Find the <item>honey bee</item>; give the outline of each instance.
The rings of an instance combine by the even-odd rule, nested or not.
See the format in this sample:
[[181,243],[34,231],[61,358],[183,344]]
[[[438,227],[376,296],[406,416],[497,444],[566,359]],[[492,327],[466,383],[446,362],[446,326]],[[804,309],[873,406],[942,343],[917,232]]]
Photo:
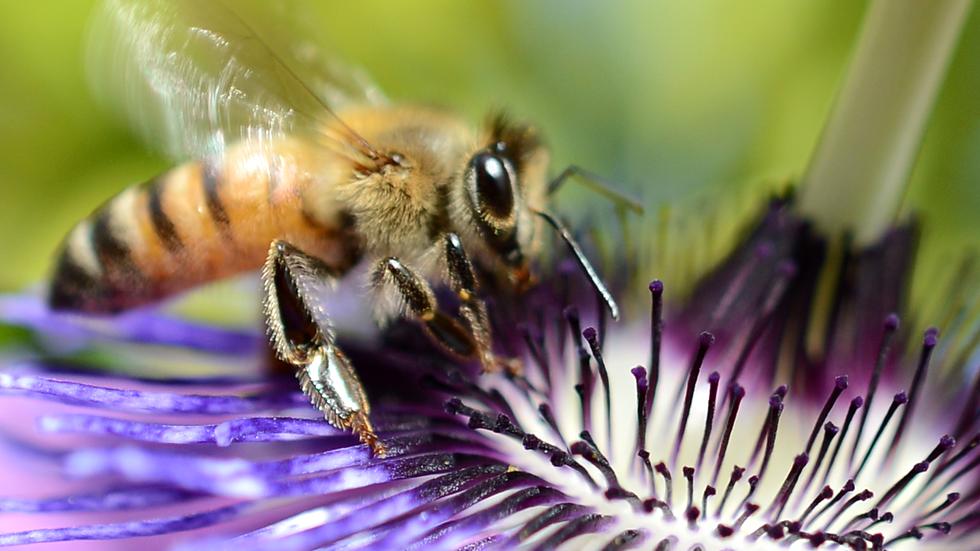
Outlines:
[[[545,210],[549,196],[577,168],[571,167],[555,180],[547,180],[548,153],[533,128],[498,115],[476,129],[456,115],[432,108],[387,103],[371,85],[338,75],[320,60],[277,50],[228,4],[187,0],[107,0],[94,31],[96,61],[108,70],[101,77],[116,84],[109,92],[141,131],[183,163],[143,184],[128,187],[70,230],[60,251],[49,287],[51,308],[106,315],[150,303],[216,279],[261,268],[263,316],[277,358],[295,367],[303,390],[331,424],[354,433],[377,454],[385,453],[369,419],[370,405],[355,370],[339,348],[320,294],[363,260],[371,266],[369,283],[380,321],[403,315],[416,318],[431,338],[450,355],[479,362],[484,371],[519,370],[519,362],[493,353],[490,328],[473,261],[518,289],[531,279],[529,261],[540,251],[543,222],[563,237],[615,318],[618,306],[560,220]],[[440,308],[430,282],[448,285],[459,298],[458,314]]]

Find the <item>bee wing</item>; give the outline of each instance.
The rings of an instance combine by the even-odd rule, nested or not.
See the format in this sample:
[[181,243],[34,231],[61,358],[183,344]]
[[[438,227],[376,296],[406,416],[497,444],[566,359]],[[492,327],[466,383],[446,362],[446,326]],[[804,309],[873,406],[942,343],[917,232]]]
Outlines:
[[[246,2],[179,0],[105,0],[90,30],[89,53],[92,83],[97,95],[119,109],[147,142],[177,160],[218,155],[229,145],[244,140],[260,143],[284,135],[311,134],[327,145],[376,159],[371,146],[335,117],[334,108],[349,102],[383,103],[383,96],[361,75],[354,74],[322,56],[313,45],[273,33],[268,6],[248,6]],[[326,135],[326,126],[341,127],[340,135]],[[252,22],[262,21],[263,36]]]

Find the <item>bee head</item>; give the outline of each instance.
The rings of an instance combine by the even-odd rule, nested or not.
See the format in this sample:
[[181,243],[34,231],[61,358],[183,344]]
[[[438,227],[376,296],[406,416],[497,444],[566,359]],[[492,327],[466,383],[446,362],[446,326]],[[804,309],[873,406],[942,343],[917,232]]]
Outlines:
[[506,266],[515,280],[526,279],[528,254],[531,248],[537,222],[531,212],[531,208],[538,208],[543,196],[546,155],[535,134],[529,127],[513,124],[498,114],[491,119],[487,145],[473,153],[469,158],[463,172],[463,181],[465,200],[478,234],[491,254]]
[[504,155],[505,144],[496,144],[490,148],[479,151],[469,160],[465,175],[465,183],[468,202],[480,234],[491,249],[498,254],[507,265],[516,267],[523,262],[523,255],[516,233],[517,213],[520,196],[517,186],[518,176],[511,160]]

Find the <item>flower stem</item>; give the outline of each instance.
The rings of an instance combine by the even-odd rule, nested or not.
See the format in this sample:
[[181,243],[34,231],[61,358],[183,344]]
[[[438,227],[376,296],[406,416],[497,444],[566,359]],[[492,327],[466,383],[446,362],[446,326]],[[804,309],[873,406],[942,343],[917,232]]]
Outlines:
[[858,246],[875,242],[890,225],[898,208],[924,132],[925,125],[973,0],[873,0],[868,10],[854,57],[820,140],[802,182],[798,205],[801,213],[812,219],[821,230],[831,234],[851,231]]

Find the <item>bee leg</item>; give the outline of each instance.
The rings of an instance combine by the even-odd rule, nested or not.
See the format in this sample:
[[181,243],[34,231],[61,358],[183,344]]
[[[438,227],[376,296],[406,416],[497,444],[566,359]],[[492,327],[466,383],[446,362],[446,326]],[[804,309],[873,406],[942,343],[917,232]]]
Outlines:
[[457,234],[449,232],[444,238],[446,263],[451,287],[461,301],[460,314],[465,319],[478,346],[481,363],[485,372],[497,371],[501,367],[512,374],[520,375],[524,369],[517,358],[503,358],[495,356],[491,351],[492,339],[489,319],[485,303],[477,296],[478,282],[472,265]]
[[296,376],[312,404],[323,413],[326,420],[336,427],[354,432],[363,443],[367,444],[375,455],[384,455],[385,450],[374,431],[369,418],[370,408],[363,386],[348,359],[336,345],[329,319],[320,301],[321,293],[336,280],[336,276],[322,261],[281,240],[272,243],[262,271],[263,297],[263,310],[270,341],[278,358],[296,368]]
[[[491,339],[485,305],[475,296],[476,282],[472,268],[464,253],[448,259],[451,285],[462,301],[460,309],[461,321],[439,309],[437,301],[429,284],[420,276],[402,263],[398,258],[390,257],[382,261],[375,270],[374,277],[376,284],[392,283],[399,292],[407,308],[421,323],[432,339],[450,354],[468,360],[476,359],[480,362],[484,372],[495,372],[504,367],[517,372],[516,365],[499,360],[491,351]],[[458,248],[458,252],[462,253],[461,247],[452,247],[447,236],[447,255],[449,248]],[[458,236],[454,239],[458,245]]]

